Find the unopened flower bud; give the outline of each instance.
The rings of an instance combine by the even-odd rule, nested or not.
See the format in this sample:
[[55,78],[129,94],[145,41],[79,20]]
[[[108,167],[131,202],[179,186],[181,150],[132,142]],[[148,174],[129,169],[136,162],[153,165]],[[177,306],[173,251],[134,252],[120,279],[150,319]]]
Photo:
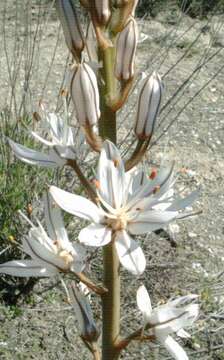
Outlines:
[[65,38],[66,43],[69,49],[75,58],[76,56],[80,57],[80,55],[85,45],[83,38],[84,39],[79,21],[76,12],[74,4],[72,0],[56,0],[56,7],[60,21],[61,22]]
[[134,77],[134,72],[135,54],[136,50],[138,33],[137,28],[137,24],[134,18],[132,16],[124,28],[120,33],[117,40],[115,71],[115,76],[120,80],[129,80]]
[[97,80],[94,72],[89,65],[83,63],[76,66],[73,77],[71,81],[71,96],[74,103],[78,120],[81,126],[86,127],[92,126],[96,125],[98,120],[100,116],[99,99],[99,93],[98,89]]
[[162,96],[163,90],[163,85],[160,77],[155,71],[151,76],[146,79],[143,85],[139,95],[136,124],[135,127],[135,132],[136,136],[140,139],[147,139],[151,137],[153,132],[156,119],[158,114]]
[[109,2],[109,0],[95,0],[95,5],[97,16],[98,21],[100,25],[106,25],[108,22],[110,18],[111,14]]
[[99,333],[93,318],[92,312],[88,298],[84,294],[81,290],[79,290],[77,286],[73,282],[70,293],[71,298],[71,302],[74,308],[78,322],[79,329],[80,333],[80,336],[87,341],[92,342],[92,341],[96,341],[99,336]]

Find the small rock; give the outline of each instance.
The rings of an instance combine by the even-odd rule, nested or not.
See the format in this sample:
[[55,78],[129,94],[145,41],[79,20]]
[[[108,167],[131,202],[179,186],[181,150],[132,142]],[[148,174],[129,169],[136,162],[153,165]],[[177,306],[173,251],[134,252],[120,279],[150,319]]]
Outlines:
[[193,232],[189,232],[188,235],[190,238],[194,238],[197,237],[197,234]]

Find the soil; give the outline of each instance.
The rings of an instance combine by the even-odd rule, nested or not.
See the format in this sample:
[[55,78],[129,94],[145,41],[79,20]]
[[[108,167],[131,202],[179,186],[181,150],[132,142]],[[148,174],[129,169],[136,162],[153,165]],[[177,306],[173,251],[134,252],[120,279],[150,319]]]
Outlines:
[[[217,52],[216,56],[204,66],[188,84],[180,99],[181,92],[170,105],[162,111],[154,138],[154,144],[147,155],[149,166],[157,166],[165,156],[174,159],[179,176],[177,183],[177,188],[184,191],[201,187],[201,196],[192,209],[203,213],[178,222],[169,229],[175,238],[178,247],[172,247],[169,241],[161,235],[150,235],[140,240],[148,261],[147,269],[138,282],[122,270],[122,331],[126,334],[140,326],[141,318],[136,307],[135,294],[140,283],[144,282],[150,292],[154,306],[172,296],[192,292],[201,295],[201,316],[192,331],[193,338],[184,342],[185,348],[189,355],[189,359],[224,359],[223,331],[224,277],[224,193],[223,189],[224,167],[224,145],[223,141],[224,119],[223,101],[224,97],[224,70],[215,76],[224,63],[223,50],[224,40],[223,16],[218,16],[203,20],[192,19],[179,13],[175,8],[169,8],[154,19],[139,21],[141,32],[147,35],[147,39],[138,46],[137,70],[149,73],[156,69],[163,78],[166,88],[163,104],[167,102],[200,62]],[[54,360],[59,359],[92,359],[78,336],[74,315],[60,285],[56,289],[54,280],[40,280],[36,284],[32,293],[25,297],[21,297],[15,306],[0,305],[0,360],[32,359]],[[53,10],[44,15],[51,5],[43,3],[41,9],[40,37],[36,41],[38,45],[35,50],[32,73],[26,95],[26,109],[36,105],[41,96],[51,109],[55,106],[67,57],[67,50]],[[5,44],[1,36],[0,106],[2,110],[10,107],[10,86],[5,51],[6,47],[12,75],[23,44],[30,50],[31,44],[25,44],[28,29],[32,38],[35,36],[35,27],[37,23],[39,7],[35,0],[28,9],[22,2],[9,0],[7,4],[5,23]],[[129,360],[160,359],[169,359],[167,352],[156,344],[150,345],[133,343],[121,357]],[[123,142],[122,149],[127,142],[124,138],[127,127],[131,128],[134,117],[137,92],[135,89],[124,111],[120,111],[120,138]],[[22,57],[20,70],[14,91],[18,109],[12,106],[15,119],[22,114],[18,110],[24,85],[25,63]],[[156,140],[163,131],[192,97],[190,103],[157,144]],[[99,253],[90,265],[96,272],[99,280],[101,267]],[[32,15],[32,24],[26,29],[26,12]],[[15,52],[15,21],[18,21],[17,48]],[[200,88],[214,76],[215,77],[200,94],[196,95]],[[99,305],[94,305],[95,316],[100,317]],[[18,11],[18,4],[23,7],[23,11]],[[58,47],[53,57],[56,42]],[[50,73],[46,83],[46,76],[51,68]],[[5,6],[1,1],[0,10]]]

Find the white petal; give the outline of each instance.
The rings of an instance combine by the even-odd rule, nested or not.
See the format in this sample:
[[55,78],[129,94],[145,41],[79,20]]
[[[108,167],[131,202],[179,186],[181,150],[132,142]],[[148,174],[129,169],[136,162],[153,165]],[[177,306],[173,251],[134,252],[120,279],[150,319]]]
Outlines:
[[77,216],[97,223],[100,222],[101,218],[100,210],[99,209],[94,203],[87,199],[81,196],[70,193],[66,191],[60,189],[54,186],[50,186],[50,192],[54,199],[57,204],[64,210],[72,214]]
[[27,238],[27,244],[30,248],[30,250],[33,254],[32,257],[37,260],[42,262],[46,262],[46,263],[56,267],[63,270],[67,270],[68,266],[64,260],[56,254],[52,252],[44,245],[40,243],[40,240],[41,234],[36,231],[36,229],[31,229]]
[[150,322],[153,324],[157,324],[155,329],[162,334],[167,336],[169,334],[178,332],[180,329],[191,326],[198,316],[199,308],[198,304],[192,304],[185,307],[177,308],[171,307],[167,304],[156,308],[152,311]]
[[176,217],[178,213],[170,211],[171,212],[165,211],[159,211],[153,210],[151,211],[143,212],[141,213],[134,219],[128,223],[128,231],[132,234],[138,235],[154,231],[158,229],[164,228],[169,222],[176,218]]
[[32,131],[31,130],[31,135],[36,139],[42,143],[47,146],[52,146],[53,144],[52,142],[45,139],[37,134],[36,132]]
[[164,339],[158,339],[161,343],[167,350],[175,360],[188,360],[188,357],[186,353],[183,349],[172,337],[169,336]]
[[70,241],[69,243],[67,232],[64,226],[64,224],[60,208],[56,206],[50,193],[46,193],[44,196],[45,221],[47,226],[48,233],[51,239],[56,240],[60,244],[61,248],[66,249],[71,245]]
[[195,300],[198,299],[199,296],[196,294],[187,294],[189,295],[181,296],[180,296],[174,299],[170,299],[167,303],[168,304],[171,306],[181,306],[186,305]]
[[67,160],[67,159],[62,157],[61,154],[61,150],[60,146],[58,147],[59,146],[54,146],[49,149],[49,155],[51,159],[57,163],[57,165],[61,167],[65,165]]
[[81,261],[73,261],[75,262],[71,263],[70,268],[71,272],[78,273],[82,272],[85,267],[85,264]]
[[0,264],[0,273],[8,274],[8,275],[20,277],[48,277],[56,275],[59,271],[54,267],[50,266],[46,266],[44,267],[40,264],[38,264],[38,262],[31,260],[22,260],[24,261],[17,260],[19,261],[15,260],[14,261],[10,261],[3,264]]
[[97,246],[95,247],[103,246],[107,244],[111,241],[111,229],[103,225],[97,224],[91,224],[80,231],[79,236],[79,241],[84,244],[90,246]]
[[129,271],[133,274],[135,275],[139,275],[143,273],[145,269],[146,263],[145,257],[143,253],[141,248],[139,246],[136,241],[135,241],[128,235],[126,231],[123,230],[116,233],[115,242],[115,244],[119,259],[122,265]]
[[11,139],[8,139],[9,144],[13,151],[16,157],[20,159],[22,161],[29,164],[33,165],[37,165],[47,167],[57,167],[58,165],[56,161],[49,155],[44,154],[40,152],[30,149],[12,141]]
[[47,120],[50,128],[51,134],[52,139],[53,139],[58,142],[59,141],[63,138],[63,122],[61,118],[54,113],[49,113],[47,116]]
[[149,178],[147,177],[145,172],[141,169],[136,169],[134,174],[133,175],[132,185],[131,192],[133,194],[142,187],[148,184],[149,184]]
[[182,338],[189,339],[191,337],[190,334],[183,329],[180,329],[177,333],[176,332],[177,336]]
[[139,287],[137,291],[137,303],[138,307],[142,313],[143,315],[144,321],[150,320],[151,311],[152,311],[151,301],[147,291],[144,285],[143,285]]
[[74,140],[73,131],[71,127],[68,127],[67,133],[66,144],[68,146],[74,146]]
[[119,152],[115,145],[111,142],[107,140],[104,143],[100,156],[98,168],[98,178],[100,186],[100,194],[104,199],[107,202],[114,208],[119,208],[121,205],[124,197],[125,177],[124,165]]
[[182,199],[182,198],[179,199],[173,202],[172,205],[167,208],[167,210],[172,211],[178,211],[184,209],[189,206],[198,198],[199,194],[199,190],[195,190],[189,195]]
[[129,201],[126,207],[127,210],[132,208],[134,207],[138,207],[143,198],[149,197],[149,196],[154,194],[155,187],[159,189],[158,193],[154,196],[159,199],[159,197],[169,190],[173,182],[173,164],[169,164],[171,165],[166,167],[161,168],[158,174],[155,178],[155,179],[147,181],[149,182],[144,186],[142,186],[130,196]]
[[[58,155],[59,157],[60,155],[61,160],[63,159],[65,160],[70,159],[74,159],[76,158],[76,154],[74,148],[70,147],[66,145],[54,145],[53,149]],[[64,163],[67,161],[61,161]]]

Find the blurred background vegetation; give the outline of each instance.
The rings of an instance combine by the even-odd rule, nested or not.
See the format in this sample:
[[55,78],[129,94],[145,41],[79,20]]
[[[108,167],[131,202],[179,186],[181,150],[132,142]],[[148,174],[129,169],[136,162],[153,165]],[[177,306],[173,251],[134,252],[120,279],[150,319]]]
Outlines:
[[154,17],[161,11],[166,10],[168,6],[174,7],[177,6],[185,13],[192,17],[203,17],[207,16],[209,12],[213,12],[220,13],[224,11],[224,0],[140,0],[138,8],[138,16],[144,16],[145,14],[149,14]]

